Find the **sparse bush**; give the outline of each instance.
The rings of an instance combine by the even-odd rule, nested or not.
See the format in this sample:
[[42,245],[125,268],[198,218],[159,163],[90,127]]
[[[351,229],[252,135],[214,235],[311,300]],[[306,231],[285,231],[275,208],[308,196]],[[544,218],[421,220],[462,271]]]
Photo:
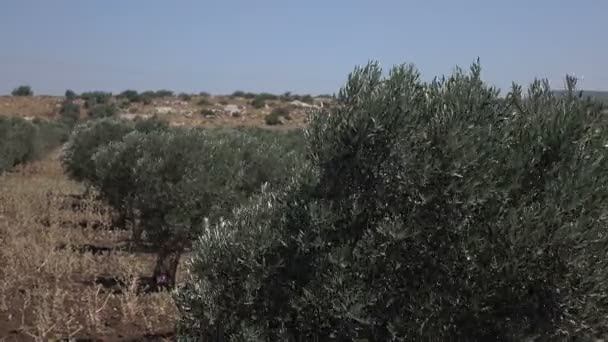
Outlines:
[[281,117],[283,117],[288,120],[290,120],[290,112],[288,108],[286,107],[277,107],[272,110],[271,114],[274,113],[274,115]]
[[14,89],[11,94],[13,95],[11,96],[33,96],[34,94],[32,88],[28,85],[23,85]]
[[80,106],[76,104],[71,100],[66,97],[61,106],[60,111],[60,116],[62,121],[71,127],[79,121],[80,117]]
[[91,92],[86,92],[82,93],[80,97],[85,101],[85,108],[91,109],[97,105],[109,104],[113,93],[108,92],[98,91],[93,91]]
[[260,97],[256,97],[256,98],[252,100],[251,104],[254,108],[259,109],[264,108],[266,104],[264,99]]
[[306,134],[310,167],[301,167],[290,185],[279,191],[267,191],[236,212],[233,218],[206,226],[193,248],[189,283],[175,295],[183,318],[179,333],[199,338],[217,332],[229,340],[269,341],[382,341],[455,340],[478,341],[568,340],[572,336],[584,339],[606,335],[608,264],[602,255],[608,246],[606,200],[608,193],[607,118],[574,94],[574,83],[569,79],[569,96],[557,100],[545,84],[535,81],[525,99],[516,86],[503,101],[496,90],[482,83],[478,63],[466,74],[458,70],[450,77],[423,84],[413,66],[396,66],[385,79],[376,63],[356,69],[349,77],[331,113],[316,113]]
[[150,99],[167,97],[171,97],[174,95],[173,91],[168,90],[164,90],[152,91],[148,90],[141,93],[140,92],[140,96],[150,98]]
[[205,108],[200,111],[200,113],[201,115],[207,117],[207,116],[211,117],[216,116],[216,112],[210,109]]
[[301,101],[308,104],[313,104],[314,102],[314,98],[310,95],[305,95],[301,97]]
[[180,93],[178,96],[181,101],[185,101],[186,102],[191,101],[192,97],[190,94],[184,93]]
[[286,92],[279,97],[280,101],[285,102],[293,101],[292,100],[292,96],[291,92]]
[[204,98],[198,99],[200,100],[196,103],[200,106],[206,106],[211,105],[211,103],[208,98],[206,98],[202,97]]
[[20,118],[8,118],[0,116],[0,173],[1,173],[21,163],[25,162],[34,158],[36,128],[32,123]]
[[155,93],[155,97],[161,98],[166,97],[170,97],[174,96],[174,92],[169,90],[164,90],[164,89],[162,90],[157,90]]
[[203,92],[205,91],[201,92],[200,91],[199,96],[206,98],[212,97],[211,96],[211,94],[207,92]]
[[115,116],[118,112],[118,108],[113,104],[97,104],[97,105],[90,107],[90,109],[88,113],[89,117],[90,117],[94,119],[107,118]]
[[218,101],[219,104],[224,105],[224,106],[229,104],[229,103],[226,99],[222,99]]
[[118,95],[119,98],[123,98],[128,100],[128,101],[132,103],[139,102],[141,101],[141,97],[139,93],[135,90],[126,90],[124,91]]
[[140,94],[140,102],[144,104],[144,105],[148,105],[152,104],[153,100],[153,96],[152,98],[151,96],[142,94],[141,96]]
[[272,126],[277,125],[281,125],[282,123],[282,122],[279,115],[276,115],[276,113],[271,113],[267,115],[266,115],[264,119],[266,124]]
[[273,109],[270,114],[269,114],[265,117],[265,121],[267,125],[278,125],[282,124],[281,118],[288,120],[292,119],[291,118],[289,114],[289,110],[287,108],[283,107],[279,107],[274,109]]

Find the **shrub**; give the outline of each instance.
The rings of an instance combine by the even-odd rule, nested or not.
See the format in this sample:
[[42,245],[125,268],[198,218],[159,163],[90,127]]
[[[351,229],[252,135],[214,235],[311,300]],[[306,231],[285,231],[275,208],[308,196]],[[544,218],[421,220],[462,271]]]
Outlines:
[[31,161],[43,155],[47,152],[63,143],[67,136],[69,128],[61,123],[38,120],[34,123],[29,122],[21,118],[10,118],[0,117],[0,173],[1,173],[19,164]]
[[0,116],[0,173],[1,173],[21,163],[25,162],[34,158],[36,129],[32,123],[20,118],[8,118]]
[[293,101],[292,100],[292,96],[291,92],[286,92],[279,97],[280,101],[285,102]]
[[303,97],[302,95],[301,101],[305,103],[312,104],[314,103],[314,98],[310,95],[304,95]]
[[128,100],[128,101],[133,103],[136,102],[141,102],[141,97],[139,93],[135,90],[126,90],[124,91],[118,95],[119,98],[123,98]]
[[264,119],[266,124],[272,126],[277,125],[281,125],[282,123],[280,116],[279,116],[275,114],[271,113],[267,115],[266,115]]
[[118,108],[113,104],[98,104],[91,107],[88,113],[89,117],[96,119],[112,117],[116,115],[118,112]]
[[285,119],[290,120],[290,113],[288,108],[286,107],[276,107],[278,108],[274,108],[270,113],[280,117],[284,117]]
[[205,108],[201,110],[200,113],[203,116],[216,116],[216,112],[210,109]]
[[60,115],[62,122],[66,123],[70,127],[74,125],[80,118],[80,106],[76,104],[71,100],[68,100],[66,96],[66,98],[61,105],[60,111]]
[[11,94],[14,96],[32,96],[34,95],[33,91],[31,87],[27,85],[23,85],[14,89]]
[[211,105],[211,103],[208,99],[203,97],[204,98],[198,99],[200,100],[196,103],[200,106],[206,106]]
[[97,105],[109,104],[113,93],[108,92],[98,91],[93,91],[91,92],[86,92],[82,93],[80,97],[85,100],[85,108],[90,109]]
[[70,100],[71,101],[76,99],[78,95],[72,90],[68,89],[65,92],[65,96],[66,100]]
[[264,99],[260,97],[257,97],[253,100],[252,100],[251,104],[254,108],[259,109],[264,108],[266,103]]
[[183,101],[187,102],[191,100],[192,98],[193,97],[189,94],[185,93],[180,93],[178,96],[181,101]]
[[265,121],[267,125],[278,125],[282,124],[281,117],[285,118],[286,120],[290,120],[289,112],[287,108],[283,107],[280,107],[273,109],[270,114],[269,114],[265,117]]
[[182,315],[180,333],[199,338],[216,331],[228,340],[273,341],[320,340],[324,341],[527,340],[535,336],[555,340],[605,334],[607,306],[603,298],[607,285],[608,265],[603,254],[607,246],[605,211],[608,185],[606,147],[608,121],[587,102],[574,95],[574,83],[569,80],[569,97],[556,100],[544,83],[534,82],[525,98],[515,86],[505,101],[498,97],[498,91],[482,83],[478,63],[466,74],[458,70],[451,76],[423,84],[413,66],[396,66],[385,79],[376,63],[352,72],[331,113],[315,113],[306,134],[310,167],[302,167],[289,186],[279,191],[268,191],[234,213],[234,218],[207,226],[193,248],[188,285],[177,292],[176,299]]
[[174,92],[169,90],[164,90],[164,89],[162,90],[157,90],[155,93],[155,97],[161,98],[166,97],[170,97],[174,96]]
[[152,98],[151,96],[142,94],[141,96],[140,94],[140,102],[144,104],[144,105],[148,105],[152,104],[153,100],[153,96]]
[[200,91],[199,96],[202,97],[206,98],[211,97],[211,94],[207,92],[203,92],[205,91],[201,92]]

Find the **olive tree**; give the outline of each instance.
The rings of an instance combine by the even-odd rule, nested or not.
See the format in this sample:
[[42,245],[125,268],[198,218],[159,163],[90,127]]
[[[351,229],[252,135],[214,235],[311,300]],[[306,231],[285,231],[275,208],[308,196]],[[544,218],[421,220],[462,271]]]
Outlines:
[[68,141],[64,147],[62,155],[62,164],[67,175],[74,180],[87,182],[89,184],[95,180],[96,174],[95,168],[92,157],[98,148],[112,141],[119,140],[133,129],[132,123],[126,121],[106,118],[86,122],[75,127]]
[[270,183],[270,187],[287,182],[301,158],[295,151],[287,151],[271,140],[258,138],[252,135],[232,130],[174,129],[144,133],[136,131],[127,135],[120,141],[111,143],[100,149],[93,158],[98,172],[99,188],[115,206],[124,206],[126,210],[137,212],[139,228],[145,233],[145,238],[156,246],[158,255],[153,277],[158,286],[174,287],[176,272],[180,256],[206,220],[214,220],[230,216],[234,207],[245,201],[265,183]]
[[606,333],[608,259],[604,256],[608,237],[605,233],[608,187],[607,118],[575,94],[573,79],[568,80],[569,97],[555,98],[544,82],[534,82],[525,97],[517,86],[502,100],[498,91],[482,82],[478,62],[466,73],[459,69],[452,75],[423,83],[413,65],[396,66],[385,78],[376,62],[354,70],[330,112],[315,115],[307,132],[307,153],[311,166],[302,168],[286,188],[264,193],[236,211],[233,218],[205,226],[193,247],[188,284],[175,293],[182,316],[180,333],[188,336],[256,341],[347,340],[388,341],[430,340],[507,341],[534,338],[547,341]]

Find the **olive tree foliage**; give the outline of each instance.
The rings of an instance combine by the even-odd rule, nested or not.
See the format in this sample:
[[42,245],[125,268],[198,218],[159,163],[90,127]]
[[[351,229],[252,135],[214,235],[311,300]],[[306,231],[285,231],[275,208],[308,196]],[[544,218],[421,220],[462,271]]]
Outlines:
[[429,341],[446,340],[479,341],[562,340],[606,333],[608,271],[605,253],[607,245],[608,174],[607,167],[608,120],[592,104],[576,95],[574,79],[568,78],[568,96],[555,99],[546,82],[534,81],[525,97],[517,85],[503,100],[496,89],[482,83],[478,61],[467,74],[459,68],[450,76],[423,83],[413,65],[396,66],[385,78],[376,62],[354,70],[329,113],[316,113],[307,132],[307,154],[311,164],[301,168],[287,187],[276,191],[268,190],[237,210],[232,218],[205,226],[193,247],[188,282],[175,296],[181,315],[180,333],[185,336],[255,341]]
[[[128,187],[130,183],[120,177],[128,176],[125,172],[129,171],[131,159],[127,159],[120,163],[115,163],[109,168],[99,163],[95,164],[93,157],[98,150],[114,141],[120,141],[122,137],[133,131],[148,133],[168,129],[168,123],[155,117],[133,121],[120,120],[107,118],[89,121],[76,127],[72,133],[68,142],[64,147],[62,161],[65,171],[71,178],[85,183],[96,188],[101,196],[117,213],[114,224],[117,228],[125,228],[128,223],[134,224],[135,217],[129,200],[132,189]],[[139,236],[136,231],[133,236]]]
[[65,142],[66,138],[69,133],[69,128],[60,121],[55,121],[35,120],[31,122],[19,117],[0,117],[0,174],[19,164],[31,161],[36,159]]
[[106,118],[86,122],[75,127],[68,141],[64,146],[62,156],[62,164],[67,175],[74,180],[86,182],[90,185],[95,179],[96,175],[95,166],[93,162],[92,157],[98,148],[112,141],[119,140],[133,129],[132,123],[122,120]]
[[258,137],[247,132],[223,129],[190,129],[175,128],[162,131],[148,132],[135,131],[99,149],[93,158],[97,172],[97,186],[102,194],[115,206],[124,208],[125,212],[137,213],[138,231],[143,231],[145,238],[155,246],[159,253],[153,276],[158,286],[174,287],[177,264],[182,253],[199,231],[206,220],[215,220],[232,215],[232,208],[245,202],[266,183],[268,188],[276,188],[288,182],[301,158],[297,151],[287,150],[275,140],[268,137]]

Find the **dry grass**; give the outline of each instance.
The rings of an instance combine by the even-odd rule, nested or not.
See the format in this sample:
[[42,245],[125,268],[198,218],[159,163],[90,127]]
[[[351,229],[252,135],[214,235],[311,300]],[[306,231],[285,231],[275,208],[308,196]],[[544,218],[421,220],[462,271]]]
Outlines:
[[112,250],[128,237],[128,232],[109,230],[107,210],[103,205],[90,198],[79,200],[77,209],[65,204],[70,195],[83,194],[83,187],[65,178],[55,155],[46,160],[33,163],[0,177],[0,339],[21,341],[26,340],[38,341],[79,337],[100,338],[104,340],[141,340],[142,336],[166,333],[173,330],[176,317],[176,309],[169,293],[142,294],[137,291],[139,278],[150,274],[155,255]]
[[[307,123],[307,110],[302,108],[293,110],[291,114],[291,120],[277,126],[266,126],[265,117],[271,112],[272,108],[283,105],[280,101],[267,101],[269,108],[254,109],[251,105],[252,100],[219,96],[207,98],[209,105],[199,105],[200,96],[193,96],[190,101],[185,102],[175,98],[161,99],[154,99],[153,103],[146,105],[139,103],[132,103],[126,108],[121,109],[121,114],[131,116],[146,116],[156,114],[159,107],[171,107],[171,112],[158,115],[174,125],[192,127],[264,127],[276,130],[292,129],[305,127]],[[58,117],[63,97],[45,96],[14,97],[10,96],[0,96],[0,116],[17,116],[21,117],[50,119]],[[235,117],[229,113],[222,113],[223,103],[239,106],[243,112]],[[216,110],[219,114],[213,117],[206,117],[200,113],[203,108]],[[81,107],[81,116],[86,117],[86,110]],[[83,100],[76,100],[78,104],[83,105]]]
[[31,117],[50,118],[55,116],[58,112],[60,103],[62,101],[62,97],[42,96],[15,97],[11,96],[0,96],[0,116],[12,116]]

